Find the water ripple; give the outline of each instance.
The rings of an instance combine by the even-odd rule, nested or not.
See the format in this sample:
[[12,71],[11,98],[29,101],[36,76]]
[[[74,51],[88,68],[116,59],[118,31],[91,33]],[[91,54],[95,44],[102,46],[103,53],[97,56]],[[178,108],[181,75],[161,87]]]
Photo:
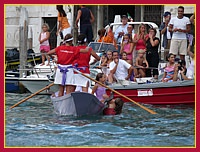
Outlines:
[[6,146],[14,146],[23,147],[27,146],[40,147],[58,146],[65,147],[71,146],[84,147],[96,146],[113,147],[148,146],[195,146],[194,108],[180,106],[171,108],[172,107],[156,107],[149,105],[143,105],[157,112],[159,114],[152,115],[132,103],[125,103],[122,114],[115,116],[84,116],[80,117],[66,116],[59,116],[54,113],[52,104],[50,101],[49,96],[40,95],[32,98],[11,110],[8,108],[31,94],[6,94],[5,109],[5,134]]

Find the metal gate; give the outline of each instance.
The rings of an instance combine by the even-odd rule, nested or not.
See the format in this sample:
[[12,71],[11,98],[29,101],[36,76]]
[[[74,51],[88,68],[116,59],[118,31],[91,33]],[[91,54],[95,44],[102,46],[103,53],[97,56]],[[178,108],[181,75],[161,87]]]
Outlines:
[[109,23],[115,22],[114,21],[115,14],[116,15],[127,15],[128,12],[134,20],[135,10],[135,5],[131,5],[131,4],[129,5],[108,5],[107,9],[108,13],[105,15],[108,15],[108,19],[107,19]]
[[154,5],[156,6],[152,5],[144,5],[144,21],[154,22],[155,23],[159,26],[160,26],[163,12],[162,7],[161,5]]

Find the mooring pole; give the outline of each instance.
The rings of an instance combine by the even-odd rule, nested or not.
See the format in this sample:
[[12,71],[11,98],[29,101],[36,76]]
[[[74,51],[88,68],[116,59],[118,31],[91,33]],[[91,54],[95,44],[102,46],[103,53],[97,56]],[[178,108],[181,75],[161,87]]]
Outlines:
[[[25,69],[25,65],[27,64],[27,52],[28,36],[28,13],[26,9],[27,8],[21,7],[20,9],[20,13],[19,30],[19,45],[20,61],[20,69]],[[24,72],[26,75],[26,71],[20,70],[20,77],[22,77]]]
[[73,11],[74,9],[73,18],[73,22],[72,20],[73,24],[73,34],[72,32],[73,36],[73,43],[76,44],[77,43],[78,35],[78,27],[77,29],[75,23],[76,19],[79,5],[78,7],[78,5],[74,5]]
[[32,28],[31,26],[28,30],[28,49],[32,49],[33,47],[33,35]]

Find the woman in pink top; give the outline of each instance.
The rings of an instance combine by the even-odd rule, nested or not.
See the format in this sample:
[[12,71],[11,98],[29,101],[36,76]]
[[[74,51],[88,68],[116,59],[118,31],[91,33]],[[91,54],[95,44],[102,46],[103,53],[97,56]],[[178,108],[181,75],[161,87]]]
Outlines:
[[48,32],[49,28],[48,24],[44,23],[42,26],[42,31],[39,36],[40,48],[40,50],[42,54],[42,62],[41,66],[45,64],[45,55],[47,58],[48,62],[47,66],[49,66],[50,58],[49,56],[44,54],[45,53],[49,52],[50,50],[50,48],[49,41],[48,41],[50,37],[50,33]]
[[135,44],[132,43],[132,39],[130,35],[129,34],[125,34],[123,37],[123,41],[121,45],[120,55],[121,54],[122,56],[123,52],[126,52],[127,56],[127,60],[132,66],[133,60],[132,54],[133,50],[133,45]]
[[139,25],[138,28],[138,32],[139,33],[135,34],[133,41],[135,49],[134,52],[134,56],[133,63],[135,64],[136,59],[138,50],[145,50],[146,52],[146,42],[148,38],[149,37],[147,33],[145,23],[144,25],[143,23]]

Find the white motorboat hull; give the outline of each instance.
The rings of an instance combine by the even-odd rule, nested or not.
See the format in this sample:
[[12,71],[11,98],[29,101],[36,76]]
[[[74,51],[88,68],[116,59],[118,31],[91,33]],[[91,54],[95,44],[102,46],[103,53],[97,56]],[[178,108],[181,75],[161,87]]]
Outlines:
[[[46,76],[46,78],[19,78],[19,80],[24,86],[25,87],[32,93],[34,93],[38,91],[46,86],[50,85],[48,84],[54,83],[50,81],[49,80]],[[53,85],[53,86],[46,90],[41,92],[40,94],[52,94],[54,92],[58,91],[58,85]]]

